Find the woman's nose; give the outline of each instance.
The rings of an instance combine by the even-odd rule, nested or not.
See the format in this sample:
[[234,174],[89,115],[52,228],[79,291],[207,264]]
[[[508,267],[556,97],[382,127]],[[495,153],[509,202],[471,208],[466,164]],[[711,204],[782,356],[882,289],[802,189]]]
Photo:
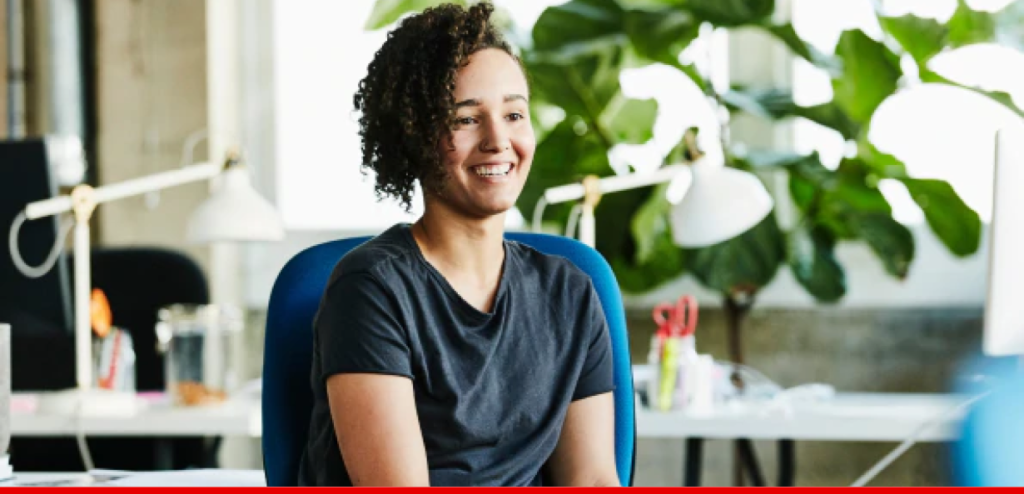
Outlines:
[[511,143],[510,134],[506,128],[502,120],[501,122],[492,122],[486,126],[486,130],[480,144],[480,151],[487,152],[500,152],[511,148]]

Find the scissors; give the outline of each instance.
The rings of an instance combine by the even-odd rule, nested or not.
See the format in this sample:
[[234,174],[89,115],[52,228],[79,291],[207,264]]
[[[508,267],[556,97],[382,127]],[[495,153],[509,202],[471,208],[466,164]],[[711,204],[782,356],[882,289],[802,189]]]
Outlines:
[[692,336],[696,328],[698,309],[696,301],[692,296],[684,295],[675,304],[663,303],[656,306],[653,311],[653,318],[660,327],[656,335],[661,367],[658,392],[655,405],[659,410],[666,411],[671,408],[676,389],[677,373],[683,351],[679,338],[671,338]]
[[684,337],[693,335],[696,329],[698,314],[698,305],[695,298],[689,295],[682,295],[675,304],[665,303],[658,304],[653,311],[653,319],[659,326],[657,336],[660,341],[670,337]]

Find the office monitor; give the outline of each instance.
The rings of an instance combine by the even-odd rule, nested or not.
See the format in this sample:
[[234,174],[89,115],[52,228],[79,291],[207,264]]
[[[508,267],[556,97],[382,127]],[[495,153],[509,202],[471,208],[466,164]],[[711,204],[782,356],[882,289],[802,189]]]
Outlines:
[[989,260],[987,293],[984,320],[983,352],[991,356],[1024,356],[1024,132],[1004,129],[998,132],[996,138],[992,220],[989,230]]
[[[69,335],[73,333],[68,265],[62,252],[53,269],[41,277],[33,279],[25,276],[15,267],[9,246],[12,222],[29,202],[52,197],[58,192],[47,151],[46,141],[42,139],[24,140],[0,140],[0,241],[0,322],[11,324],[14,335],[30,333],[59,333]],[[32,267],[41,264],[53,247],[58,237],[58,220],[54,217],[24,223],[17,235],[17,243],[23,259]]]

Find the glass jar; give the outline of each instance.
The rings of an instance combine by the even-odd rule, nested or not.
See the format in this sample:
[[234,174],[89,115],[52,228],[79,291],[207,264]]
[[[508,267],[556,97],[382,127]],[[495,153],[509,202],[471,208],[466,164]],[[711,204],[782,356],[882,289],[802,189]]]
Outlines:
[[159,351],[165,355],[166,390],[176,405],[194,406],[220,402],[238,387],[238,379],[233,364],[233,347],[243,327],[242,313],[238,308],[221,305],[178,304],[159,309],[156,329]]

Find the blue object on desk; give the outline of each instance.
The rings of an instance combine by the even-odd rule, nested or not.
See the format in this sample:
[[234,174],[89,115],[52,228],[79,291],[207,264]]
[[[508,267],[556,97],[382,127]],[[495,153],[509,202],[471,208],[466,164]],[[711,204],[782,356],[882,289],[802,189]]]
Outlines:
[[[263,379],[263,457],[268,486],[296,486],[300,459],[306,445],[313,400],[309,382],[312,363],[313,331],[312,323],[328,279],[339,259],[370,237],[360,237],[329,242],[305,249],[290,260],[281,271],[274,285],[269,303],[266,327]],[[615,443],[617,468],[622,486],[631,486],[634,472],[636,438],[633,382],[624,310],[618,285],[610,266],[597,251],[573,239],[542,234],[522,233],[508,233],[507,238],[533,247],[542,252],[567,258],[591,277],[608,321],[614,360]]]
[[[1017,487],[1024,486],[1024,472],[1021,468],[1021,459],[1024,455],[1024,377],[1014,360],[989,363],[976,372],[988,377],[990,394],[976,402],[970,409],[963,422],[960,439],[953,444],[952,455],[955,484],[961,486]],[[973,394],[983,392],[976,389],[968,391]]]

